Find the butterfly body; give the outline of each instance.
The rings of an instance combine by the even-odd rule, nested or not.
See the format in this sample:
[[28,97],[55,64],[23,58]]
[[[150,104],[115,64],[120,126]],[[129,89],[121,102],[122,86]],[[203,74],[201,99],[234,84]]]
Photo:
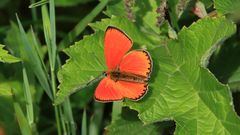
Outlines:
[[145,50],[135,50],[128,52],[131,48],[133,43],[131,39],[123,32],[117,28],[111,26],[106,29],[104,40],[104,52],[106,60],[107,69],[105,73],[105,77],[101,80],[95,91],[95,100],[103,102],[108,102],[120,100],[127,98],[133,100],[138,100],[142,98],[147,92],[148,88],[148,81],[150,77],[150,74],[152,70],[152,60],[150,54]]
[[129,73],[125,72],[121,72],[116,70],[117,71],[112,71],[108,74],[112,80],[116,81],[114,82],[121,81],[125,81],[135,83],[147,83],[145,82],[149,79],[147,77],[140,75]]

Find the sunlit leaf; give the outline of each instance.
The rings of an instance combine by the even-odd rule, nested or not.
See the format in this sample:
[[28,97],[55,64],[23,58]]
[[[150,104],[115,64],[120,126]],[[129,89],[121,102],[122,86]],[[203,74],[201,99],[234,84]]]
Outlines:
[[240,9],[239,10],[240,4],[240,0],[214,0],[214,6],[217,10],[219,12],[223,14],[228,14],[228,13],[232,14],[236,14],[239,13]]
[[59,89],[61,90],[57,93],[57,97],[55,100],[55,104],[57,104],[63,102],[65,98],[75,91],[82,88],[86,86],[87,83],[103,73],[106,69],[105,63],[104,58],[103,60],[104,55],[103,51],[95,51],[98,50],[103,50],[103,32],[99,32],[87,37],[80,41],[75,43],[76,44],[65,50],[65,52],[71,57],[58,73],[58,78],[60,82]]
[[127,100],[124,104],[139,112],[139,117],[143,122],[147,124],[168,119],[172,119],[176,122],[176,126],[175,134],[212,134],[216,133],[223,134],[225,133],[234,134],[240,133],[239,128],[240,121],[233,109],[231,96],[228,87],[220,83],[207,68],[209,58],[215,49],[219,42],[223,41],[235,32],[236,27],[232,22],[228,21],[223,17],[219,18],[205,18],[193,24],[188,28],[184,27],[178,34],[178,39],[173,39],[166,45],[159,45],[149,37],[150,35],[139,32],[135,24],[120,17],[113,17],[110,19],[106,19],[91,25],[95,32],[94,34],[86,37],[65,51],[70,58],[59,72],[60,90],[57,95],[57,99],[54,103],[60,103],[73,92],[81,88],[91,80],[99,75],[101,75],[102,71],[106,70],[103,52],[103,38],[105,29],[110,25],[115,26],[127,33],[134,42],[134,48],[138,48],[145,44],[152,56],[154,65],[150,83],[149,91],[145,97],[138,102],[132,102]]
[[7,51],[2,48],[5,46],[0,44],[0,62],[9,63],[13,63],[21,61],[20,60],[20,59],[9,54],[8,55],[8,51]]
[[163,124],[152,124],[144,125],[138,118],[135,111],[131,111],[128,109],[124,109],[122,114],[121,115],[118,119],[112,121],[112,122],[108,127],[107,125],[106,132],[110,135],[125,135],[123,134],[132,135],[145,135],[149,134],[154,135],[164,135],[163,132],[163,128],[164,130],[165,126],[169,126],[168,125],[166,121],[163,126]]
[[176,123],[175,135],[190,134],[232,134],[237,135],[240,131],[240,120],[233,109],[230,91],[228,87],[218,82],[218,81],[209,70],[205,68],[205,62],[210,55],[215,45],[222,40],[228,37],[235,32],[236,27],[232,22],[228,21],[224,18],[206,18],[193,24],[188,28],[183,28],[178,35],[178,40],[173,40],[166,46],[157,48],[151,52],[153,59],[154,66],[148,94],[140,102],[132,102],[128,101],[124,103],[131,108],[137,110],[139,113],[139,118],[145,123],[151,123],[167,119],[173,119]]

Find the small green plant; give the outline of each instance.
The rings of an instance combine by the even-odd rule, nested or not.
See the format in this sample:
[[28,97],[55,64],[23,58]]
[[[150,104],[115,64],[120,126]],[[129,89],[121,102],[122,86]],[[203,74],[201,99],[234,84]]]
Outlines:
[[[38,0],[30,0],[30,4],[18,2],[14,6],[10,0],[3,0],[0,4],[0,8],[11,14],[12,21],[8,25],[0,20],[0,110],[0,134],[47,135],[51,134],[66,135],[89,135],[108,134],[131,135],[140,134],[145,135],[150,134],[203,135],[227,134],[234,135],[240,134],[240,120],[239,116],[240,102],[239,92],[240,84],[239,66],[240,48],[239,22],[240,0],[201,0],[197,1],[175,0],[148,0],[144,1],[130,0],[102,0],[98,2],[90,0]],[[104,53],[104,35],[108,26],[114,26],[125,32],[134,43],[133,49],[146,49],[151,54],[153,65],[148,92],[139,102],[126,99],[109,103],[102,103],[94,100],[94,92],[100,80],[97,78],[107,70]],[[32,12],[25,17],[20,10],[12,11],[13,6],[20,7]]]

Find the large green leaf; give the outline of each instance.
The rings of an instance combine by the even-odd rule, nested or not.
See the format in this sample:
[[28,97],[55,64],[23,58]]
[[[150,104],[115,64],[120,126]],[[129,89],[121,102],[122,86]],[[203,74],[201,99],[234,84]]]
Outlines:
[[0,44],[0,62],[9,63],[13,63],[21,61],[20,60],[20,59],[9,54],[8,55],[8,51],[7,51],[2,48],[5,46]]
[[218,12],[222,13],[223,14],[231,13],[232,14],[238,14],[240,10],[239,8],[240,6],[240,0],[214,0],[214,5]]
[[55,104],[57,104],[64,101],[65,98],[75,91],[83,87],[90,81],[101,74],[106,70],[104,58],[103,60],[104,55],[103,51],[96,51],[99,50],[103,50],[103,32],[98,32],[88,37],[86,37],[80,41],[75,43],[75,45],[65,50],[65,52],[71,57],[58,73],[58,78],[60,82],[59,89],[61,90],[57,93],[57,97],[55,101]]
[[[152,56],[154,65],[150,83],[150,89],[148,93],[143,99],[138,102],[134,102],[128,101],[124,104],[139,112],[139,118],[145,123],[151,123],[168,119],[175,120],[177,126],[175,134],[212,134],[216,133],[223,134],[236,134],[240,132],[240,121],[233,109],[231,98],[228,87],[218,82],[216,78],[206,68],[208,59],[216,47],[217,43],[225,39],[235,32],[236,27],[232,22],[228,21],[224,18],[205,18],[192,25],[188,28],[183,28],[178,35],[178,40],[172,40],[167,46],[160,46],[154,42],[144,39],[140,40],[143,34],[138,31],[132,23],[126,21],[120,17],[110,19],[106,19],[91,25],[95,30],[94,34],[85,38],[69,48],[66,51],[70,58],[60,71],[58,78],[60,82],[60,90],[57,94],[56,104],[60,103],[73,92],[83,87],[88,82],[102,73],[106,69],[103,52],[103,38],[105,29],[109,25],[115,26],[126,32],[138,46],[148,42],[147,48],[151,48],[156,47],[150,51]],[[152,36],[146,34],[145,37]]]
[[156,135],[164,135],[163,133],[163,129],[167,126],[169,126],[168,122],[160,124],[159,123],[155,124],[144,125],[138,118],[135,111],[127,109],[124,108],[122,113],[120,117],[112,122],[106,129],[107,133],[110,135],[126,135],[124,134],[131,135],[149,135],[147,134]]
[[132,102],[128,101],[124,103],[131,108],[137,110],[139,113],[139,118],[145,123],[150,123],[167,119],[173,119],[176,123],[176,129],[175,134],[179,135],[192,134],[206,135],[209,134],[228,134],[237,135],[240,131],[240,121],[233,109],[231,96],[228,87],[218,82],[218,80],[205,68],[206,61],[216,44],[227,37],[228,37],[235,32],[236,27],[232,22],[228,21],[224,18],[205,18],[192,25],[188,28],[183,28],[178,35],[178,40],[173,40],[166,46],[157,48],[152,51],[151,52],[154,64],[152,76],[150,83],[150,89],[147,95],[140,102]]

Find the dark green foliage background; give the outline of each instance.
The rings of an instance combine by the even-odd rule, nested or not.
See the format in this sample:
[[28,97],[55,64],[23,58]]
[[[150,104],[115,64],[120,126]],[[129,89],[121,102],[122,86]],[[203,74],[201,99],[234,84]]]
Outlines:
[[[102,0],[98,1],[90,0],[55,0],[56,38],[57,52],[55,70],[51,72],[51,64],[46,39],[46,30],[43,24],[47,22],[48,15],[42,20],[42,7],[29,8],[29,5],[39,1],[35,0],[0,0],[0,52],[0,132],[3,128],[8,135],[27,134],[38,134],[42,135],[59,134],[81,134],[85,135],[110,134],[128,135],[143,134],[159,134],[166,135],[171,134],[182,135],[229,134],[236,135],[240,134],[240,48],[240,18],[239,14],[240,8],[240,0],[198,0],[204,5],[208,13],[216,13],[214,17],[199,18],[193,11],[196,0],[169,0],[165,10],[158,11],[164,0]],[[126,100],[122,102],[106,103],[99,103],[93,100],[93,94],[99,80],[94,81],[90,86],[85,84],[102,74],[106,69],[103,46],[104,31],[109,25],[117,27],[127,33],[134,43],[133,49],[145,48],[149,51],[153,59],[154,65],[152,76],[149,83],[150,87],[148,94],[138,102]],[[29,109],[33,104],[34,123],[29,125]],[[60,122],[60,128],[57,124],[54,104],[58,105]],[[57,93],[53,92],[51,78],[53,72]],[[26,32],[25,36],[21,30],[21,23]],[[21,21],[19,23],[16,18],[16,12]],[[47,33],[50,39],[55,36]],[[26,91],[31,93],[26,97]],[[53,99],[49,98],[52,92]],[[52,33],[52,27],[48,27]],[[158,21],[162,21],[160,26]]]

